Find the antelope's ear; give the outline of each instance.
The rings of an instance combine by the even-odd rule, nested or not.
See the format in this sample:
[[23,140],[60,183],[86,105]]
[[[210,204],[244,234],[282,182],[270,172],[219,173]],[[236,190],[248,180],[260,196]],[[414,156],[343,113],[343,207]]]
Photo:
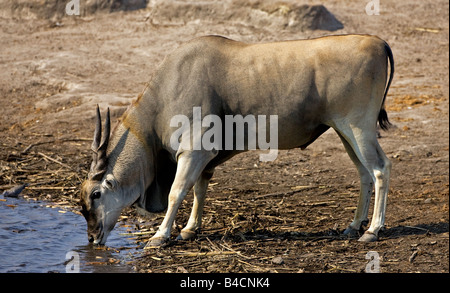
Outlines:
[[106,177],[102,183],[102,187],[103,187],[110,190],[114,190],[117,186],[117,182],[113,175],[111,174],[107,174]]

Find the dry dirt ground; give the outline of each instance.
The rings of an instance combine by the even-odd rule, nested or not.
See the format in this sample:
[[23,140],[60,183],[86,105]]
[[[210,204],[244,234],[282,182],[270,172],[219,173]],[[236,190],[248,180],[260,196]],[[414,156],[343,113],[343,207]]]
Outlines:
[[[359,182],[356,170],[335,133],[330,130],[304,151],[297,149],[281,152],[274,162],[260,163],[256,151],[239,155],[216,169],[206,200],[203,229],[194,241],[173,243],[163,249],[143,251],[132,262],[139,272],[365,272],[369,250],[378,253],[381,272],[449,272],[449,3],[442,0],[380,1],[380,15],[367,15],[364,8],[369,1],[355,0],[348,1],[326,0],[307,4],[323,4],[344,27],[333,31],[304,26],[298,19],[302,11],[290,1],[251,1],[245,4],[238,1],[204,1],[200,3],[150,1],[146,9],[111,12],[107,9],[84,9],[82,16],[65,16],[60,5],[35,8],[38,1],[24,0],[14,7],[9,0],[0,0],[0,191],[21,183],[29,183],[22,196],[47,200],[61,206],[76,207],[81,183],[90,165],[90,143],[93,132],[94,110],[97,103],[104,109],[110,106],[114,121],[141,91],[164,56],[183,42],[197,36],[215,34],[246,42],[262,42],[316,37],[331,34],[360,33],[377,35],[387,41],[393,50],[396,68],[394,80],[387,98],[387,109],[394,128],[381,134],[380,143],[393,164],[385,227],[376,243],[360,243],[341,234],[353,217],[357,201]],[[162,214],[150,219],[139,216],[131,207],[123,214],[120,225],[128,225],[138,244],[147,240],[162,220]],[[178,213],[173,237],[187,221],[193,196],[189,194]]]

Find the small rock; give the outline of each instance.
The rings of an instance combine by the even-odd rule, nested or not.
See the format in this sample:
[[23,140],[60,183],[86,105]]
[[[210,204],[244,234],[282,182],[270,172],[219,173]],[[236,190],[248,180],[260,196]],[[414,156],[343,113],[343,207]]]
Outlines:
[[4,191],[1,195],[5,196],[3,197],[8,197],[17,198],[19,195],[28,184],[26,182],[25,184],[16,186]]
[[284,263],[284,261],[282,257],[278,256],[276,258],[275,256],[272,260],[272,263],[278,265],[280,265]]
[[176,273],[188,273],[188,272],[184,267],[180,266],[178,268],[177,266]]

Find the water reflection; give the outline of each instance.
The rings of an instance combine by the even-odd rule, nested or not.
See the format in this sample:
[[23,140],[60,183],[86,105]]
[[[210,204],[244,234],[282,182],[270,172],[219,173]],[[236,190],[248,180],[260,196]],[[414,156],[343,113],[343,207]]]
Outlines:
[[0,200],[0,273],[11,272],[36,272],[40,273],[51,272],[66,272],[66,265],[70,260],[66,260],[66,254],[72,250],[79,254],[79,272],[132,272],[132,267],[126,263],[130,260],[130,254],[137,253],[135,249],[135,243],[126,239],[126,236],[118,235],[125,232],[125,228],[117,227],[112,231],[108,239],[108,247],[98,247],[88,243],[86,232],[86,224],[82,216],[69,212],[65,212],[55,208],[48,208],[44,202],[27,201],[23,199],[8,198]]

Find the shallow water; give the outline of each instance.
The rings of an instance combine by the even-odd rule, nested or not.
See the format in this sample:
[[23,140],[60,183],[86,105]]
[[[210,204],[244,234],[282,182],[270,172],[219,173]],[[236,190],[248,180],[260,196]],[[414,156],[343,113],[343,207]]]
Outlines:
[[43,202],[12,198],[6,198],[6,201],[0,201],[0,273],[13,272],[41,273],[52,272],[133,272],[131,266],[127,264],[132,253],[136,253],[134,242],[119,234],[125,232],[125,227],[116,227],[111,233],[107,241],[107,247],[96,247],[88,242],[86,230],[86,223],[83,217],[74,213],[56,208],[46,207],[47,203]]

